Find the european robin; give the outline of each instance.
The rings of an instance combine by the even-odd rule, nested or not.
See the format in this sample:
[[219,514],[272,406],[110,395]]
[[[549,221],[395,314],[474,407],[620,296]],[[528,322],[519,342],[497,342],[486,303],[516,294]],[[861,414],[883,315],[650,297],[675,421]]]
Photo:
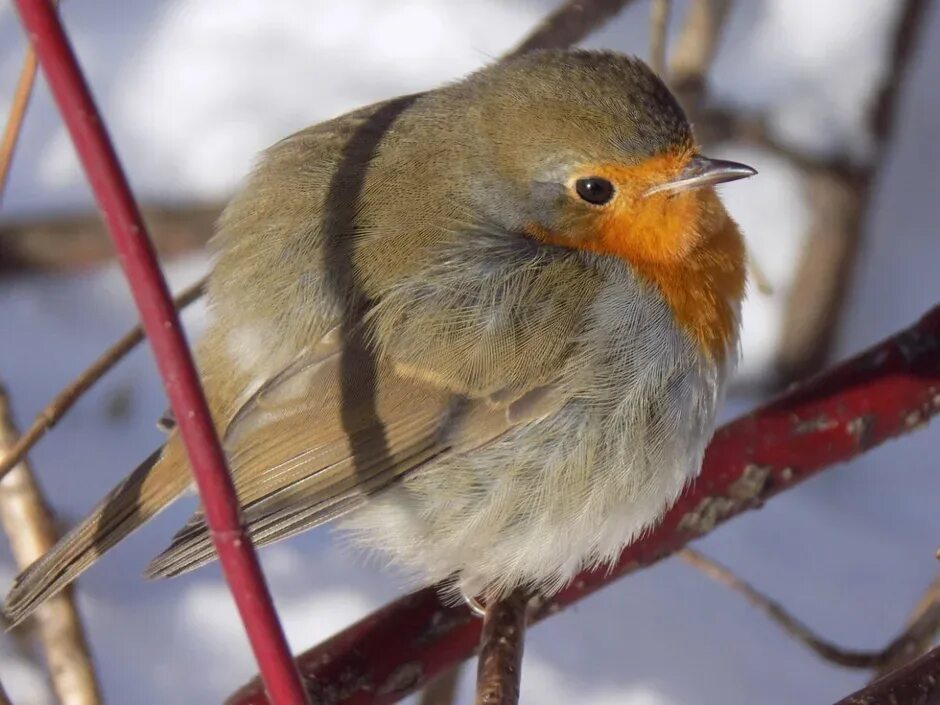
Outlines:
[[[358,544],[381,553],[423,584],[441,581],[466,596],[500,597],[520,585],[551,594],[584,568],[609,562],[638,534],[658,520],[699,468],[736,350],[746,268],[741,234],[712,187],[756,173],[750,167],[700,156],[687,119],[668,88],[639,60],[608,52],[545,51],[489,66],[450,86],[377,104],[300,131],[271,147],[221,217],[212,245],[215,257],[207,292],[213,321],[195,351],[251,536],[262,545],[341,517],[341,525]],[[16,623],[191,486],[190,472],[179,437],[170,429],[165,444],[95,506],[90,515],[17,579],[4,608]],[[150,576],[173,576],[215,558],[206,524],[198,511],[149,567]]]

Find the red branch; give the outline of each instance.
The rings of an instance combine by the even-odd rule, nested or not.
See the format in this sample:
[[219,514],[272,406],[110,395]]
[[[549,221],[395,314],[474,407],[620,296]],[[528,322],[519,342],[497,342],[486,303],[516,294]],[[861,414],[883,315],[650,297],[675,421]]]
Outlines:
[[302,705],[306,698],[251,543],[241,524],[239,505],[218,438],[179,321],[147,232],[102,120],[56,12],[48,0],[17,0],[17,7],[111,233],[148,338],[186,449],[220,561],[272,700],[277,704]]
[[926,654],[878,679],[866,687],[839,701],[836,705],[940,705],[940,647],[936,647]]
[[[849,460],[883,442],[917,428],[940,410],[940,305],[912,327],[719,429],[708,449],[700,478],[686,491],[653,532],[624,551],[613,569],[584,572],[565,590],[535,607],[531,621],[539,620],[579,600],[622,576],[658,561],[738,513],[761,506],[766,499],[835,464]],[[464,606],[443,606],[432,588],[399,599],[301,655],[296,662],[314,701],[340,705],[386,704],[396,702],[438,674],[472,655],[479,641],[482,622]],[[267,702],[257,682],[251,682],[228,700],[229,705],[260,705]]]

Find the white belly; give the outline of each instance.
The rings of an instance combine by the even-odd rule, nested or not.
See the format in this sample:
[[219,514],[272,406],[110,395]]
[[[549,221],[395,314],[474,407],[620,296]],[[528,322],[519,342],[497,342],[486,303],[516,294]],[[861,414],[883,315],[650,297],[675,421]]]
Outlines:
[[598,296],[582,336],[559,382],[570,396],[563,409],[545,419],[513,431],[483,448],[442,460],[375,497],[340,524],[359,545],[378,551],[422,585],[450,578],[467,595],[502,593],[525,584],[549,593],[560,589],[582,568],[614,560],[624,546],[659,519],[691,477],[698,473],[723,388],[724,370],[703,358],[688,338],[674,327],[663,302],[644,286],[612,273],[606,290]]

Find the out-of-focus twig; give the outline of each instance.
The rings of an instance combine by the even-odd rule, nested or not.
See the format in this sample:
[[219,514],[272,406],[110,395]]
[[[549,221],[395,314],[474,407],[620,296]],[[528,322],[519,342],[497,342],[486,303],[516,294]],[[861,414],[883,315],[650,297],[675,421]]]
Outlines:
[[[53,687],[61,705],[99,705],[100,697],[92,663],[79,616],[73,601],[71,591],[67,590],[52,598],[38,609],[35,616]],[[54,519],[26,462],[21,460],[0,482],[0,520],[9,539],[13,555],[19,568],[24,569],[53,546],[57,538]],[[0,387],[0,456],[5,456],[17,437],[6,395]]]
[[0,705],[13,705],[9,698],[1,682],[0,684]]
[[880,678],[864,688],[839,701],[835,705],[940,705],[940,646],[914,661]]
[[701,105],[704,96],[708,74],[714,59],[731,4],[731,0],[692,0],[677,38],[670,54],[668,73],[671,85],[688,111],[693,114],[693,123]]
[[[50,272],[69,271],[107,263],[113,258],[114,250],[100,217],[92,213],[42,214],[3,221],[0,225],[0,276],[8,272],[18,273],[35,271]],[[223,207],[222,203],[154,205],[142,207],[144,220],[153,233],[155,247],[162,258],[166,258],[190,253],[201,249],[212,234],[214,223]]]
[[666,55],[667,37],[671,6],[671,0],[652,0],[651,7],[649,41],[649,65],[658,75],[663,76],[666,69]]
[[884,161],[898,113],[898,104],[912,58],[919,44],[926,11],[931,4],[926,0],[906,0],[899,10],[887,67],[875,96],[869,119],[874,146],[871,158],[861,167],[847,171],[832,163],[808,172],[806,182],[813,215],[810,237],[797,270],[785,314],[777,365],[783,382],[804,377],[818,370],[828,359],[851,276],[854,270],[873,185]]
[[494,601],[487,604],[480,644],[475,705],[517,705],[519,698],[522,660],[524,648],[527,608],[530,593],[522,589],[518,589],[502,600]]
[[513,58],[531,51],[538,49],[567,48],[579,42],[620,12],[631,0],[569,0],[548,16],[514,49],[506,54],[504,58]]
[[0,143],[0,202],[2,202],[8,175],[34,84],[37,67],[36,57],[32,47],[28,46],[25,53],[19,77],[14,92],[9,114]]
[[760,610],[788,634],[825,660],[844,667],[863,669],[877,669],[881,672],[893,670],[903,663],[915,658],[927,650],[940,629],[940,578],[935,579],[924,594],[905,629],[883,649],[878,651],[851,650],[842,648],[820,637],[777,602],[762,593],[724,566],[693,549],[687,548],[677,553],[683,560],[710,578],[742,595],[747,601]]
[[[131,329],[89,367],[60,392],[37,416],[25,433],[16,440],[0,460],[0,478],[10,471],[25,455],[72,407],[86,391],[138,344],[143,340],[142,328],[138,325]],[[183,309],[201,296],[206,281],[202,278],[175,297],[174,303],[178,310]]]
[[[2,203],[4,193],[10,169],[34,85],[38,66],[36,56],[33,48],[29,43],[25,51],[22,65],[15,89],[8,117],[0,143],[0,203]],[[54,6],[58,6],[58,0],[52,0]]]
[[918,601],[908,618],[904,632],[886,647],[885,651],[890,652],[876,669],[874,679],[884,676],[925,653],[936,639],[940,626],[940,577],[936,577],[931,583]]

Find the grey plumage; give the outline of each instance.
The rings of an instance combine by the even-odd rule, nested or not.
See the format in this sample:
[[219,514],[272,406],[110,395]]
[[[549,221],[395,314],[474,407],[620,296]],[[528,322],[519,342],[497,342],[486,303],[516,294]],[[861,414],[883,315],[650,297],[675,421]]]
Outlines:
[[[581,567],[611,559],[624,543],[655,520],[698,469],[730,360],[708,360],[676,322],[657,288],[617,258],[579,250],[577,238],[594,212],[568,198],[565,179],[573,166],[592,162],[632,165],[670,149],[690,150],[692,135],[679,106],[661,83],[639,60],[598,52],[543,52],[493,66],[445,88],[377,104],[301,131],[270,148],[219,221],[208,293],[213,323],[196,349],[204,384],[251,534],[262,545],[341,516],[353,539],[382,553],[424,582],[448,578],[465,592],[499,593],[521,584],[556,590]],[[46,555],[18,578],[4,606],[14,624],[84,570],[107,549],[178,496],[190,483],[179,437],[171,430],[166,443]],[[178,574],[215,558],[203,518],[198,512],[147,570],[158,577]],[[537,241],[533,227],[572,233],[571,248]],[[735,228],[712,194],[707,207],[720,228]],[[719,302],[736,311],[737,299]]]

